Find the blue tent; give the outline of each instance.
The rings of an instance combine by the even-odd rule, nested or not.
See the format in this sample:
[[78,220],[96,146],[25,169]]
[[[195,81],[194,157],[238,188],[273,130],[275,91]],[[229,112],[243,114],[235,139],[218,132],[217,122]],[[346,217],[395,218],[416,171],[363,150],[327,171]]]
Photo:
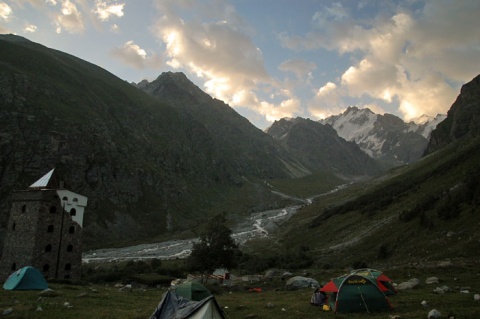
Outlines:
[[30,266],[26,266],[11,274],[3,285],[3,289],[8,290],[43,290],[48,288],[48,285],[42,274],[35,268]]

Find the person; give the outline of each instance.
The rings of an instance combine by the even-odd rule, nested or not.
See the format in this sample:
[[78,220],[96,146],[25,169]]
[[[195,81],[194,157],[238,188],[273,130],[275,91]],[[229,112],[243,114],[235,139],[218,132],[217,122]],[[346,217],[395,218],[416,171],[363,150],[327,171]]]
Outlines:
[[319,290],[323,287],[321,285],[321,287],[316,289],[312,295],[311,300],[311,304],[315,306],[321,306],[325,304],[327,299],[325,292]]

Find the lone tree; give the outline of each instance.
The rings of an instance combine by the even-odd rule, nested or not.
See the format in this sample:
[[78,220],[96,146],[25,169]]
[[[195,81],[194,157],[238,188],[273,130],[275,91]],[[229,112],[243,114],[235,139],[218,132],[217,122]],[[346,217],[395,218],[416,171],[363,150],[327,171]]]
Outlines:
[[237,258],[240,252],[238,246],[231,236],[232,232],[231,229],[226,226],[226,219],[225,214],[220,214],[210,219],[206,227],[200,236],[200,241],[193,245],[192,252],[186,260],[186,266],[189,271],[199,271],[202,275],[202,281],[205,274],[213,272],[216,269],[222,267],[226,268],[235,267],[237,263]]

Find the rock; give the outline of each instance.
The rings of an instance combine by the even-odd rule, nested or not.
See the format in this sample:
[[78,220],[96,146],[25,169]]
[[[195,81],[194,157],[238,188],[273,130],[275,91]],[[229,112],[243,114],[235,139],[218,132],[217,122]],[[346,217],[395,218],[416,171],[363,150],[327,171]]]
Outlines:
[[437,284],[439,283],[439,279],[436,277],[430,277],[426,279],[425,283],[428,284]]
[[480,294],[475,294],[474,297],[475,302],[476,301],[480,301]]
[[304,288],[310,288],[310,287],[314,288],[318,288],[320,287],[319,282],[314,279],[300,276],[296,276],[287,280],[286,287],[287,290],[294,290]]
[[449,292],[454,292],[452,291],[454,290],[449,287],[445,285],[440,288],[446,293]]
[[419,284],[419,279],[415,278],[413,278],[409,280],[410,281],[400,283],[397,287],[397,290],[403,290],[412,289],[416,288]]
[[445,293],[442,288],[438,287],[436,287],[433,291],[434,293],[439,294],[443,294]]
[[267,303],[266,308],[270,309],[273,308],[274,308],[274,304],[272,303]]
[[424,299],[421,303],[422,306],[426,308],[428,307],[428,304]]
[[441,317],[441,313],[437,310],[436,309],[432,309],[428,314],[427,318],[430,319],[436,319]]
[[3,316],[4,314],[4,316],[12,314],[14,310],[12,309],[14,308],[9,308],[5,309],[2,313]]
[[36,311],[43,311],[43,308],[41,306],[37,306]]
[[58,293],[53,290],[49,288],[48,288],[44,290],[39,293],[40,296],[43,297],[57,297],[58,295]]

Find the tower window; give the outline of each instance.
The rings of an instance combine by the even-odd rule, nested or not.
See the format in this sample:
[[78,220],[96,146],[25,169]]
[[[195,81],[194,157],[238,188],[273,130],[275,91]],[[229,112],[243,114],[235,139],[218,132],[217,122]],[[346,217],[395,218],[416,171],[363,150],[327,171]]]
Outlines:
[[56,208],[57,210],[56,206],[51,206],[50,209],[50,213],[53,213],[51,214],[56,213]]
[[45,247],[45,252],[51,252],[52,250],[52,246],[53,245],[49,244]]
[[73,246],[72,245],[68,245],[67,248],[67,252],[72,252],[73,250]]
[[17,269],[16,263],[12,263],[11,270],[14,271]]
[[74,198],[73,201],[74,202],[78,202],[78,198]]
[[70,226],[69,229],[69,233],[73,234],[74,232],[75,234],[75,227],[74,226]]
[[62,199],[62,200],[67,201],[68,201],[68,197],[66,196],[65,195]]
[[76,209],[74,208],[73,207],[70,211],[70,215],[72,216],[76,216]]
[[53,225],[49,225],[47,229],[48,234],[49,233],[53,233],[54,229],[54,226]]
[[14,221],[12,225],[12,230],[15,230],[16,228],[16,224]]
[[26,211],[26,205],[24,205],[26,204],[22,205],[22,213],[25,213]]
[[43,272],[45,272],[49,271],[49,264],[44,264],[42,270],[43,268]]
[[65,266],[65,270],[69,271],[70,269],[71,271],[71,264],[69,263],[68,262]]

